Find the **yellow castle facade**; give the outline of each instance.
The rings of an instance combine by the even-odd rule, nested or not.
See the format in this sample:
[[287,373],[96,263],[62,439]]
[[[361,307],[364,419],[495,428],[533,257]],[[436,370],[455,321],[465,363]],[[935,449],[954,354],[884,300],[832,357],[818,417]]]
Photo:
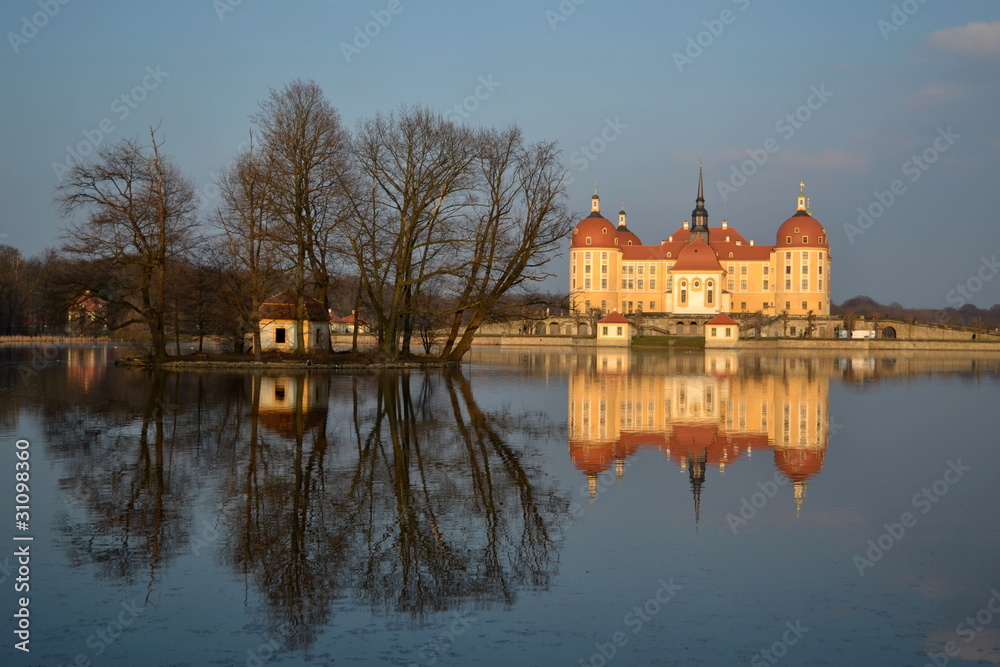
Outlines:
[[698,192],[692,218],[658,244],[645,245],[628,226],[623,206],[616,225],[602,215],[597,191],[591,199],[591,213],[574,228],[570,249],[570,303],[573,314],[621,312],[684,317],[713,315],[720,313],[760,313],[774,317],[786,313],[791,317],[826,316],[830,313],[831,261],[827,231],[810,213],[803,183],[800,190],[795,213],[777,227],[775,245],[760,245],[748,240],[724,220],[719,227],[709,227],[701,174],[699,170]]

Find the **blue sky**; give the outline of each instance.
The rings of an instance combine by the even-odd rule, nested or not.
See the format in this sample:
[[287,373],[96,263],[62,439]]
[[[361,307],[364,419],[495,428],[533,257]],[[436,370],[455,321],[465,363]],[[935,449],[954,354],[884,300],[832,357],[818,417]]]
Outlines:
[[[404,104],[424,104],[473,125],[519,124],[532,140],[558,140],[572,179],[569,191],[573,208],[585,213],[596,181],[609,218],[624,200],[631,228],[648,244],[663,239],[691,215],[700,154],[705,167],[707,209],[715,226],[725,219],[757,243],[773,243],[777,225],[794,212],[798,183],[805,180],[814,214],[830,231],[835,302],[860,294],[913,306],[942,307],[969,301],[984,308],[1000,301],[1000,279],[991,258],[1000,252],[1000,114],[1000,4],[988,0],[806,3],[783,0],[685,0],[665,3],[595,0],[512,0],[502,3],[438,3],[422,0],[264,2],[260,0],[107,1],[7,0],[0,9],[3,102],[0,240],[30,255],[57,245],[63,224],[51,200],[68,149],[148,136],[148,126],[160,124],[168,152],[213,204],[211,182],[245,139],[251,115],[268,92],[298,78],[317,80],[350,127],[360,118]],[[560,275],[548,288],[566,290],[564,258],[551,267]],[[874,215],[859,226],[859,207]]]

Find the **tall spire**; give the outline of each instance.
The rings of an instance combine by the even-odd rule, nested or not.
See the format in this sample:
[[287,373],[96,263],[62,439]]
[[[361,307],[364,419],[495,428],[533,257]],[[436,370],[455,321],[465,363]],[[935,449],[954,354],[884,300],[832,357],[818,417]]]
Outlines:
[[696,201],[696,206],[692,213],[690,241],[694,241],[697,237],[707,244],[709,240],[708,213],[704,206],[703,170],[703,166],[699,165],[698,191]]

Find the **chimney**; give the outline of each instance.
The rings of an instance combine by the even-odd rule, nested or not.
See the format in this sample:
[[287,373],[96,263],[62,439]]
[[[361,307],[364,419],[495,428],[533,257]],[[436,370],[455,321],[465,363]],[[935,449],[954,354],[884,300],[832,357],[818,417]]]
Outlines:
[[722,229],[724,230],[728,229],[728,222],[727,220],[723,220],[722,223]]
[[685,220],[683,223],[683,228],[684,230],[688,230],[689,228],[689,221]]
[[754,246],[754,240],[750,240],[749,243],[750,246]]

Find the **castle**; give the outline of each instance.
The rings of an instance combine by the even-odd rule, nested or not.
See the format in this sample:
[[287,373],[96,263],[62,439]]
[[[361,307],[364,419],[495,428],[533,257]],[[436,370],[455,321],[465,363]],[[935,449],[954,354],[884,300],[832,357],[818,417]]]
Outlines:
[[701,317],[721,313],[757,313],[773,317],[786,313],[790,317],[828,316],[830,312],[830,256],[827,231],[810,213],[803,183],[798,196],[797,212],[778,226],[775,245],[760,245],[746,239],[724,219],[719,227],[709,227],[700,167],[696,203],[690,220],[658,244],[646,245],[627,227],[624,208],[619,212],[617,226],[602,215],[596,189],[591,201],[591,213],[574,227],[570,249],[570,304],[573,315],[585,315],[597,311],[604,314],[614,311],[627,314],[640,312],[652,315]]

